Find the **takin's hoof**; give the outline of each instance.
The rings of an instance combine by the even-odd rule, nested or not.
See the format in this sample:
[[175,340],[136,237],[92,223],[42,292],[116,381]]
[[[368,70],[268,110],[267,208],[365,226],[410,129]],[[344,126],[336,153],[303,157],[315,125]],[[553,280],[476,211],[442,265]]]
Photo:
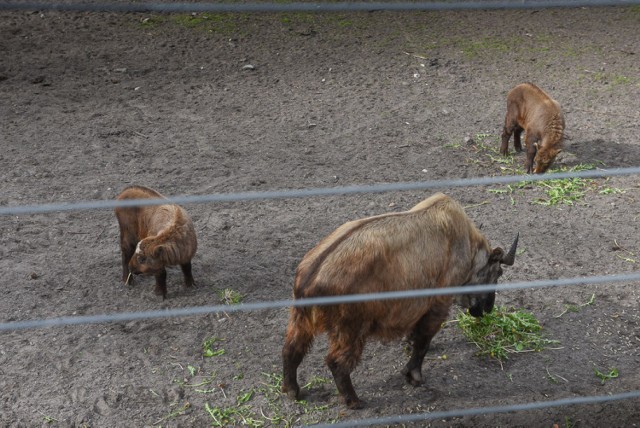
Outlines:
[[413,386],[417,387],[421,385],[422,383],[422,377],[421,373],[419,369],[415,369],[409,370],[410,369],[406,367],[402,369],[402,373],[405,377],[407,382]]
[[347,407],[352,410],[362,409],[364,406],[364,402],[362,401],[357,397],[344,397],[344,402]]
[[285,393],[292,401],[296,401],[299,400],[300,394],[300,390],[298,386],[290,387],[287,386],[283,384],[282,388],[281,389],[282,393]]
[[163,297],[163,300],[166,300],[167,292],[167,290],[162,288],[162,287],[156,285],[156,286],[154,289],[154,294]]

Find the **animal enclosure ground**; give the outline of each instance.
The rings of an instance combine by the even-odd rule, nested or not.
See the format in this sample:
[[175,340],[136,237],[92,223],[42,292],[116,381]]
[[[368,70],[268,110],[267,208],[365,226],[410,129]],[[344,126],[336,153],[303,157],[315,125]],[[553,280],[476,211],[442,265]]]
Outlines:
[[[510,174],[522,168],[523,154],[505,160],[498,155],[507,90],[524,80],[536,83],[562,104],[570,137],[557,168],[640,166],[637,126],[640,119],[639,8],[409,13],[197,15],[0,12],[0,206],[113,199],[128,184],[148,185],[169,196],[445,179]],[[512,355],[503,365],[474,356],[476,351],[452,321],[436,336],[424,364],[424,386],[408,386],[399,371],[408,358],[402,343],[369,343],[353,379],[366,408],[349,412],[340,403],[324,359],[326,340],[321,337],[301,367],[300,380],[307,397],[303,403],[290,402],[280,394],[281,352],[287,309],[5,332],[0,334],[0,426],[284,426],[628,392],[640,389],[640,344],[637,283],[498,292],[496,304],[530,311],[540,320],[547,336],[560,342],[556,349]],[[122,285],[117,223],[112,210],[90,210],[0,217],[1,322],[70,316],[289,299],[296,264],[319,239],[350,219],[410,208],[433,192],[410,191],[352,196],[186,205],[198,232],[199,249],[193,261],[196,289],[183,289],[180,269],[168,272],[168,300],[153,295],[153,278],[141,279],[131,289]],[[638,177],[630,176],[588,181],[572,204],[544,205],[545,188],[534,184],[441,189],[459,201],[493,244],[507,246],[519,231],[522,252],[502,279],[506,282],[612,274],[638,270]],[[636,426],[640,421],[638,399],[613,403],[430,421],[431,426]]]

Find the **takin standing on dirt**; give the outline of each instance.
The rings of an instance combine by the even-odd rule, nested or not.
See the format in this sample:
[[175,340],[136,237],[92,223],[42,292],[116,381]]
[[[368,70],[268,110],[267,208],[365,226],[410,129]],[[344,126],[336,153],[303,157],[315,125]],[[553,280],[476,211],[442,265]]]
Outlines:
[[[166,266],[180,265],[184,276],[186,288],[194,285],[191,261],[197,249],[197,241],[194,227],[191,219],[183,208],[174,204],[158,205],[131,207],[117,207],[115,211],[120,230],[120,243],[122,255],[122,278],[126,285],[133,281],[131,275],[139,274],[155,276],[156,282],[155,293],[166,299],[167,292],[166,281],[167,273]],[[161,194],[154,190],[143,186],[131,186],[124,189],[117,199],[121,201],[139,199],[165,199]]]
[[[337,229],[306,254],[297,269],[293,294],[295,299],[411,290],[480,284],[496,284],[502,273],[501,264],[513,265],[518,237],[507,254],[500,248],[491,249],[487,240],[468,217],[460,205],[442,193],[437,193],[406,212],[390,213],[349,222]],[[410,384],[416,386],[422,383],[421,367],[431,341],[447,318],[453,299],[451,295],[431,297],[291,308],[283,350],[283,378],[282,391],[292,399],[300,399],[300,390],[297,380],[297,370],[317,334],[324,332],[328,334],[329,346],[326,362],[333,375],[339,393],[349,408],[361,408],[362,404],[354,389],[350,375],[359,362],[367,339],[371,336],[384,340],[400,338],[407,334],[412,347],[412,354],[402,373]],[[482,294],[463,294],[456,300],[478,318],[494,309],[495,291]]]
[[547,171],[555,158],[561,151],[561,147],[564,136],[565,121],[559,103],[553,99],[541,89],[531,83],[522,83],[513,88],[507,95],[507,110],[503,132],[500,153],[506,156],[508,152],[508,145],[510,137],[514,134],[514,147],[517,152],[522,152],[522,147],[520,137],[523,130],[526,134],[525,140],[526,150],[525,168],[527,173],[534,173],[541,174]]

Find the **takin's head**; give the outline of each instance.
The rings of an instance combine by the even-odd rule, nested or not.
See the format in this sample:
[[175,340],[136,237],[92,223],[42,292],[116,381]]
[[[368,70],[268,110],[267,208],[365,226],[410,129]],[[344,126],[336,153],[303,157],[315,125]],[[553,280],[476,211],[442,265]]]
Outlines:
[[536,154],[534,158],[533,169],[533,173],[537,174],[541,174],[545,173],[552,164],[556,157],[562,150],[558,148],[553,147],[545,148],[544,146],[540,147],[535,143]]
[[[505,253],[503,249],[499,247],[492,250],[488,257],[486,264],[476,271],[473,275],[471,279],[466,285],[483,285],[496,284],[503,273],[501,265],[511,266],[514,262],[519,237],[519,233],[512,244],[508,253]],[[480,317],[492,311],[495,300],[495,291],[487,293],[482,293],[464,294],[458,295],[457,301],[463,307],[468,310],[471,315],[475,317]]]
[[164,261],[165,250],[164,246],[160,245],[148,239],[143,239],[138,243],[134,254],[130,260],[129,265],[129,270],[132,274],[155,275],[162,272],[166,265]]

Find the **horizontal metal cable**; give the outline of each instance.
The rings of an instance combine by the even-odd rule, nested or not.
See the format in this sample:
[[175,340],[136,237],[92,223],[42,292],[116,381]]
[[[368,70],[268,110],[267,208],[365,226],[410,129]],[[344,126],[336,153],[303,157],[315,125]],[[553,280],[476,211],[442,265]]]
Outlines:
[[131,321],[135,320],[190,316],[217,313],[245,312],[289,307],[293,306],[298,307],[365,302],[377,300],[386,300],[410,298],[420,298],[444,295],[465,294],[473,294],[493,291],[502,292],[520,289],[532,289],[561,286],[601,284],[619,282],[631,282],[640,280],[640,272],[603,276],[596,276],[549,280],[542,280],[527,282],[507,283],[499,285],[494,284],[400,291],[381,293],[372,293],[314,298],[251,303],[234,305],[221,305],[179,308],[173,309],[80,316],[71,316],[48,319],[19,321],[0,323],[0,331],[31,329],[73,325]]
[[8,1],[0,2],[0,10],[18,10],[104,12],[178,12],[182,13],[209,12],[219,13],[225,12],[330,12],[387,11],[416,11],[526,9],[584,7],[623,6],[640,4],[639,0],[532,0],[510,1],[440,1],[426,2],[422,1],[408,2],[312,2],[277,3],[264,2],[260,3],[236,3],[226,2],[218,3],[196,2],[191,3],[183,2],[174,3],[160,2],[96,2],[90,3],[79,1],[55,2]]
[[567,398],[549,401],[534,402],[510,405],[463,409],[415,414],[408,414],[385,417],[356,420],[327,424],[312,425],[317,428],[339,428],[361,426],[398,424],[428,420],[452,418],[457,417],[484,415],[522,411],[526,411],[573,405],[589,405],[617,401],[640,398],[640,390],[604,396],[594,396]]
[[314,188],[274,191],[229,193],[170,197],[166,199],[150,199],[117,201],[113,200],[90,201],[82,202],[0,207],[0,216],[32,214],[52,212],[97,209],[112,209],[116,207],[157,205],[169,203],[183,204],[232,202],[330,196],[369,193],[381,193],[395,191],[407,191],[503,184],[522,182],[532,182],[571,178],[598,178],[640,174],[640,167],[603,169],[574,172],[567,172],[539,175],[519,175],[438,180],[415,182],[407,182],[322,188]]

